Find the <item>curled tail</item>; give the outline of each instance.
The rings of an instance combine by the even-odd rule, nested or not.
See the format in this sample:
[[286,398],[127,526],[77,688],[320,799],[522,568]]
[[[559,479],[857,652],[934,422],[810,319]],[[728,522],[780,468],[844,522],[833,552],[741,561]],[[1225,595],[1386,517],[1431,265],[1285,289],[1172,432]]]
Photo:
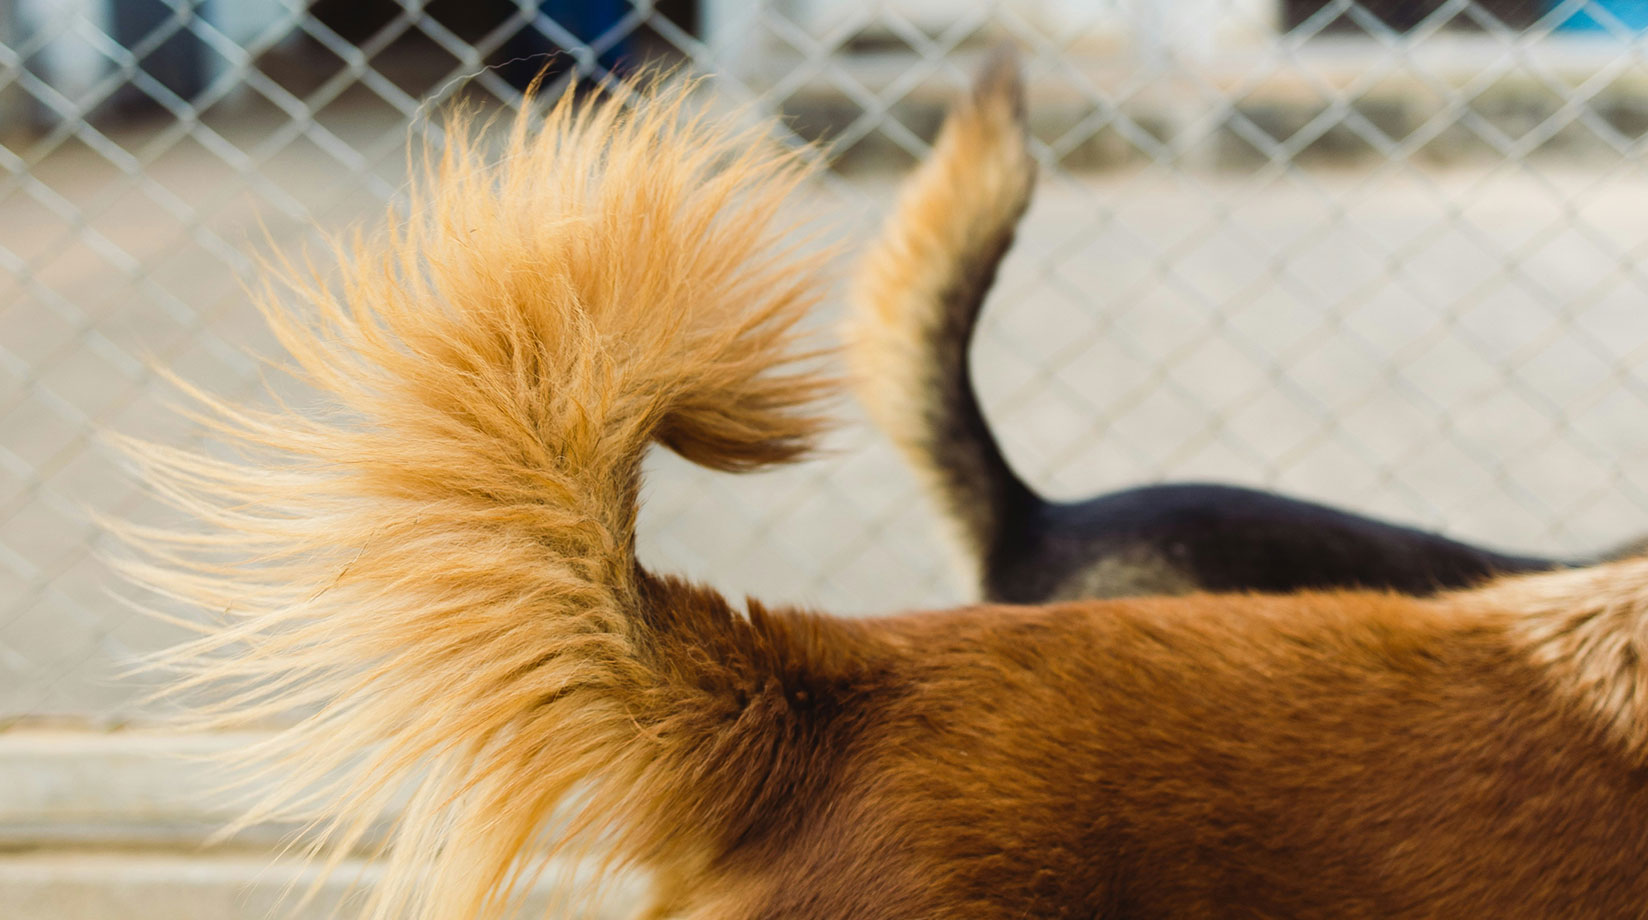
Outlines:
[[204,421],[230,454],[129,445],[142,474],[195,524],[171,532],[117,524],[138,552],[127,573],[161,596],[219,613],[223,623],[167,659],[190,675],[182,687],[216,692],[197,712],[201,724],[229,726],[283,719],[292,723],[253,758],[275,791],[245,819],[309,822],[335,859],[360,844],[376,821],[391,821],[384,874],[367,913],[374,917],[489,917],[508,909],[547,857],[540,834],[552,811],[573,830],[603,833],[618,857],[663,861],[694,859],[735,810],[710,800],[701,747],[730,744],[724,729],[762,685],[750,623],[714,595],[645,574],[633,552],[642,453],[655,440],[706,466],[737,471],[791,460],[806,451],[822,420],[807,409],[826,387],[797,347],[794,325],[813,301],[819,255],[800,255],[785,208],[805,169],[765,141],[766,126],[743,130],[690,109],[687,90],[626,87],[606,102],[560,101],[539,126],[524,114],[492,162],[473,131],[454,130],[413,194],[410,222],[336,246],[341,277],[329,285],[290,269],[262,306],[300,378],[322,396],[313,411],[233,407],[195,391]]
[[1012,55],[999,51],[985,68],[969,96],[948,117],[929,157],[907,181],[896,209],[861,268],[856,284],[848,350],[857,394],[877,426],[898,446],[959,536],[969,558],[982,564],[994,551],[1011,516],[1038,501],[1007,464],[981,412],[969,378],[968,348],[979,314],[1030,198],[1036,168],[1028,150],[1023,89]]

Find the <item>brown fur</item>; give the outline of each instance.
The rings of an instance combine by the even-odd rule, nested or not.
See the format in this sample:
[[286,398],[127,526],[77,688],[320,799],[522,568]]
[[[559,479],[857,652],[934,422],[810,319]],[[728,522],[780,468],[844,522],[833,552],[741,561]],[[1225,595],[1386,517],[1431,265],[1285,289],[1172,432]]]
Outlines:
[[270,320],[326,406],[260,412],[208,402],[210,426],[243,454],[234,460],[136,446],[151,481],[205,529],[125,532],[152,557],[129,571],[163,593],[227,614],[225,624],[172,659],[230,695],[201,713],[206,723],[237,724],[295,710],[302,718],[256,759],[283,782],[254,814],[314,820],[338,854],[380,815],[400,807],[371,917],[501,917],[553,847],[538,840],[553,813],[559,841],[599,832],[613,862],[651,866],[663,884],[655,914],[687,920],[987,918],[1621,918],[1648,912],[1648,776],[1644,775],[1642,635],[1648,562],[1529,577],[1428,601],[1369,593],[1158,599],[958,610],[861,621],[729,603],[714,592],[642,570],[632,554],[639,458],[651,437],[715,467],[744,468],[795,457],[817,423],[804,409],[819,383],[791,366],[790,327],[810,299],[811,273],[786,255],[780,209],[797,171],[750,134],[687,115],[679,94],[626,105],[561,105],[535,136],[522,124],[496,167],[460,139],[415,204],[413,225],[342,253],[343,277],[335,289],[300,281],[303,308],[269,307]]
[[[818,759],[838,785],[807,825],[728,863],[734,883],[713,878],[692,917],[1626,917],[1648,910],[1648,794],[1637,750],[1613,743],[1549,691],[1566,679],[1529,654],[1516,606],[1478,607],[1471,598],[1429,603],[1371,594],[1138,601],[1022,609],[990,608],[885,621],[878,628],[898,663],[867,679],[865,703],[837,721],[858,726],[850,742]],[[1547,586],[1533,580],[1507,589],[1521,599],[1544,594]],[[1641,569],[1609,573],[1643,583]]]

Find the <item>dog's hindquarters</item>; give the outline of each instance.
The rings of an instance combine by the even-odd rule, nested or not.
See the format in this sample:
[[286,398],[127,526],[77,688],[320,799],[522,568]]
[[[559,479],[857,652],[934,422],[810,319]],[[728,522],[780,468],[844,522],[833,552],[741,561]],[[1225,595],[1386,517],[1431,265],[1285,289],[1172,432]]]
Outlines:
[[971,95],[947,120],[926,163],[908,180],[896,210],[866,258],[857,280],[848,353],[858,394],[876,425],[897,445],[960,538],[967,559],[985,571],[1016,517],[1024,515],[1040,501],[1010,468],[982,414],[970,381],[968,351],[980,311],[1030,198],[1036,168],[1028,150],[1023,91],[1014,60],[1000,51],[985,69]]

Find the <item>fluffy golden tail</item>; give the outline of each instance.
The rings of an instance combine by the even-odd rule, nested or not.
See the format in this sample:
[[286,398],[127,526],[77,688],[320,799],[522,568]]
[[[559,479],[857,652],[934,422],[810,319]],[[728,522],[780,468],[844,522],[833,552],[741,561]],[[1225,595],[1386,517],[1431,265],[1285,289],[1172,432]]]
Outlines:
[[1036,168],[1028,150],[1023,89],[1013,56],[1004,49],[992,56],[971,93],[948,117],[930,156],[906,182],[899,204],[862,266],[856,283],[848,351],[858,396],[879,428],[898,446],[957,533],[969,559],[977,563],[994,551],[1012,518],[1039,502],[1007,464],[980,410],[969,377],[967,350],[981,309],[1031,195]]
[[704,791],[704,745],[724,744],[742,695],[762,685],[744,618],[714,596],[647,575],[633,556],[638,480],[643,453],[654,440],[707,467],[739,471],[791,460],[806,451],[821,421],[806,409],[826,386],[797,351],[794,325],[813,301],[819,255],[801,256],[785,208],[805,169],[765,140],[767,125],[748,130],[693,112],[686,91],[625,87],[606,102],[561,101],[539,126],[523,115],[492,163],[473,131],[455,130],[414,191],[410,221],[336,246],[341,278],[330,285],[289,269],[263,306],[299,377],[323,396],[312,410],[236,408],[194,391],[209,430],[231,450],[206,453],[131,445],[145,478],[196,523],[173,531],[122,527],[141,555],[127,571],[158,594],[221,614],[222,625],[170,656],[191,687],[221,694],[197,711],[201,723],[222,726],[295,719],[256,759],[276,791],[245,819],[310,822],[335,857],[360,844],[376,821],[391,820],[385,875],[367,912],[374,917],[481,918],[503,912],[542,865],[541,831],[553,811],[573,831],[605,832],[619,857],[670,861],[707,846],[731,811]]

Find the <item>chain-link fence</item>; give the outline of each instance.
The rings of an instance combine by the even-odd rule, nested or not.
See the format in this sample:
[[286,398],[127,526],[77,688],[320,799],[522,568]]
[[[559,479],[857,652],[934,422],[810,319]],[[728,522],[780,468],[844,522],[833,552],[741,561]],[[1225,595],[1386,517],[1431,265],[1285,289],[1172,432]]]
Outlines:
[[[461,96],[482,105],[512,105],[541,65],[600,73],[659,58],[716,75],[715,91],[784,113],[797,138],[824,141],[835,168],[805,199],[849,240],[863,240],[984,47],[1008,39],[1024,49],[1043,182],[975,350],[982,399],[1014,461],[1047,492],[1070,496],[1143,481],[1196,478],[1261,484],[1517,550],[1578,553],[1636,533],[1648,519],[1648,284],[1639,259],[1648,240],[1648,177],[1640,170],[1648,122],[1648,3],[1615,2],[1324,2],[1320,0],[1009,0],[594,2],[271,0],[0,0],[0,612],[0,720],[63,717],[107,723],[142,715],[121,665],[169,636],[111,599],[88,511],[140,514],[138,494],[98,438],[100,429],[182,439],[151,368],[160,365],[219,390],[251,392],[269,344],[241,287],[263,245],[285,247],[374,214],[403,188],[406,140],[442,104]],[[852,612],[951,602],[968,596],[910,475],[865,426],[846,425],[824,460],[778,473],[729,480],[660,456],[646,493],[645,557],[732,590]]]

